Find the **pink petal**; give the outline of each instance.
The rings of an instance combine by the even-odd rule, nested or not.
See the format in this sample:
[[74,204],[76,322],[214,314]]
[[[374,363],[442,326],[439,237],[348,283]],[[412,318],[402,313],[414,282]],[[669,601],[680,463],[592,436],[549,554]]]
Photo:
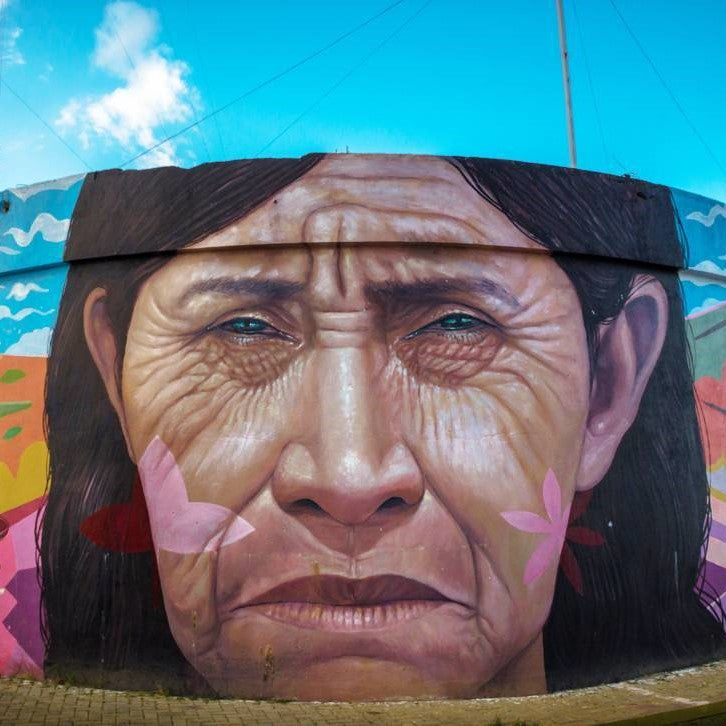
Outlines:
[[555,522],[560,518],[561,498],[561,492],[559,484],[553,471],[549,469],[545,477],[543,484],[543,497],[547,513],[550,521]]
[[545,540],[538,545],[535,549],[526,565],[523,580],[525,585],[529,585],[543,575],[548,568],[559,545],[558,537],[554,536],[548,536]]
[[502,512],[501,515],[508,523],[517,529],[525,532],[538,533],[550,533],[552,530],[552,524],[535,513],[524,511],[511,511],[507,512]]
[[255,530],[252,525],[227,507],[209,502],[190,502],[182,473],[172,453],[159,437],[155,437],[140,460],[139,470],[148,510],[154,544],[157,550],[162,549],[180,554],[190,554],[213,550],[220,546],[230,544],[251,534]]

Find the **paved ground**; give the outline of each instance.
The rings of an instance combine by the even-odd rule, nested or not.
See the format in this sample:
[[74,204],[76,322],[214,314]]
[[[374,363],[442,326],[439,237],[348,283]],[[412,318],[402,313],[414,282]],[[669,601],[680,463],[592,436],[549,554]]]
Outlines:
[[187,724],[342,724],[503,724],[514,723],[571,725],[626,721],[651,725],[680,723],[709,724],[726,724],[726,661],[705,666],[618,684],[536,697],[491,699],[474,701],[441,701],[351,704],[347,703],[295,703],[192,699],[63,686],[18,679],[0,679],[0,724],[149,724],[181,726]]

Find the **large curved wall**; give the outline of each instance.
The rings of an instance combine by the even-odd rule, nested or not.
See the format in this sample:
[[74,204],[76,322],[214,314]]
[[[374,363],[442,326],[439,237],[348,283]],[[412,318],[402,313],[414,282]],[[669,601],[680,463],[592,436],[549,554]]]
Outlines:
[[0,674],[52,677],[102,685],[250,697],[330,699],[520,695],[598,683],[723,657],[726,583],[726,273],[726,208],[712,200],[636,180],[516,162],[407,156],[313,155],[294,160],[256,160],[142,171],[106,171],[5,191],[0,212]]

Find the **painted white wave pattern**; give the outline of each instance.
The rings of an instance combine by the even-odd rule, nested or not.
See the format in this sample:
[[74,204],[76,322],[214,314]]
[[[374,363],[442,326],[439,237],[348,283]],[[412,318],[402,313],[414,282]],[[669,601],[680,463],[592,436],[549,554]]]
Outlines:
[[[681,281],[688,282],[699,287],[710,285],[716,285],[722,287],[726,287],[726,268],[721,267],[711,260],[705,260],[688,269],[680,271],[679,274]],[[717,259],[724,259],[721,256]]]
[[11,355],[42,356],[47,356],[49,351],[49,345],[53,329],[50,326],[23,333],[20,339],[6,348],[5,353]]
[[17,255],[19,254],[19,250],[17,250],[3,246],[0,246],[0,252],[1,254],[12,255]]
[[42,293],[48,292],[48,289],[40,286],[33,282],[27,283],[17,282],[12,285],[9,293],[7,294],[6,299],[12,299],[18,301],[24,301],[31,292]]
[[13,188],[8,191],[23,201],[27,201],[27,199],[41,192],[55,190],[62,191],[66,191],[78,181],[84,177],[84,173],[55,180],[48,181],[23,187]]
[[27,232],[17,227],[11,227],[4,235],[11,235],[18,246],[23,247],[27,247],[31,242],[35,235],[39,232],[46,241],[51,242],[63,242],[66,240],[70,223],[70,219],[57,220],[51,213],[43,212],[36,216],[30,228]]
[[712,227],[718,217],[722,217],[726,218],[726,204],[714,204],[706,215],[698,211],[695,211],[687,215],[686,219],[695,221],[707,227]]
[[5,319],[10,319],[16,321],[21,321],[30,315],[36,314],[42,316],[51,315],[55,310],[42,311],[34,308],[24,308],[15,313],[12,312],[8,306],[0,305],[0,320]]

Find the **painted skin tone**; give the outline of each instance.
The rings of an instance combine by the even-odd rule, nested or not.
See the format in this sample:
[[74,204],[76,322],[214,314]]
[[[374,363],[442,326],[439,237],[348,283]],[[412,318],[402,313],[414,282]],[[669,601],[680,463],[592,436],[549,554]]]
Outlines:
[[[576,491],[599,483],[633,417],[663,341],[666,301],[659,283],[643,278],[628,304],[639,314],[621,315],[602,334],[603,369],[591,381],[584,328],[576,291],[558,265],[536,244],[474,192],[447,162],[429,157],[330,157],[241,221],[197,243],[152,275],[142,287],[130,322],[120,386],[113,371],[118,352],[104,310],[104,290],[95,290],[86,303],[86,337],[121,423],[132,459],[138,463],[155,439],[168,448],[191,501],[218,504],[251,525],[252,533],[216,548],[201,540],[195,552],[156,548],[165,606],[175,640],[188,660],[221,694],[322,700],[430,696],[521,695],[546,691],[541,634],[553,597],[558,557],[534,582],[524,585],[525,566],[543,536],[513,528],[501,514],[514,509],[546,515],[541,486],[549,469],[556,475],[564,511]],[[152,467],[141,468],[153,532],[165,518],[148,492],[160,482]],[[423,244],[454,240],[466,246],[446,247]]]

